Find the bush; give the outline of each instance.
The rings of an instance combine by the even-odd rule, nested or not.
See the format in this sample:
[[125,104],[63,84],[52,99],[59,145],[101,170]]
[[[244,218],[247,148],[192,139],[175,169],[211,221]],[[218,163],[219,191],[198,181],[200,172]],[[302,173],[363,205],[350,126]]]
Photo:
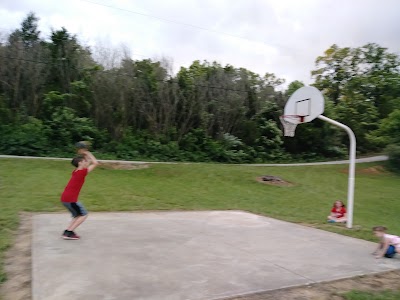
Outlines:
[[163,137],[154,137],[143,132],[141,133],[134,133],[129,127],[123,134],[121,139],[118,141],[113,141],[105,145],[102,150],[107,153],[112,153],[117,159],[134,160],[142,159],[147,160],[153,160],[176,161],[185,160],[185,155],[184,151],[180,150],[177,142],[173,141],[168,141]]
[[103,142],[105,133],[96,128],[91,119],[78,117],[73,109],[65,107],[55,109],[51,116],[51,119],[47,120],[46,123],[49,129],[47,135],[49,140],[53,146],[61,151],[70,151],[71,145],[75,142],[82,140],[95,141],[95,147],[100,147]]
[[396,172],[400,173],[400,145],[398,144],[390,144],[385,150],[389,158],[387,164],[389,169]]
[[41,156],[48,153],[49,147],[46,137],[46,133],[48,129],[40,120],[30,117],[22,124],[4,125],[0,127],[0,135],[2,143],[0,143],[0,153],[11,155]]
[[189,160],[197,162],[214,160],[215,161],[221,161],[222,156],[224,151],[221,145],[217,142],[208,137],[206,133],[203,129],[193,129],[182,138],[179,143],[179,149],[183,150],[185,154],[185,158]]

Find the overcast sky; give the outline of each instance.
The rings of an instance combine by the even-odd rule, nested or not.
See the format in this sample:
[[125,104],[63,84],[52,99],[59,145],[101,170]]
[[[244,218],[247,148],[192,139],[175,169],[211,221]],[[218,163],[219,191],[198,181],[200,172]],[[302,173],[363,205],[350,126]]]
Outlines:
[[217,61],[222,64],[230,64],[236,67],[243,67],[260,74],[273,73],[287,81],[300,80],[306,83],[311,83],[310,71],[314,68],[314,60],[333,44],[355,47],[374,42],[388,48],[393,52],[400,53],[400,1],[394,0],[202,0],[0,0],[0,31],[8,33],[18,27],[28,12],[33,11],[40,19],[40,29],[45,37],[52,29],[58,29],[63,26],[70,32],[76,34],[81,42],[92,46],[101,43],[105,47],[113,48],[123,44],[130,50],[133,59],[154,58],[164,56],[173,60],[175,72],[182,66],[188,66],[194,60]]

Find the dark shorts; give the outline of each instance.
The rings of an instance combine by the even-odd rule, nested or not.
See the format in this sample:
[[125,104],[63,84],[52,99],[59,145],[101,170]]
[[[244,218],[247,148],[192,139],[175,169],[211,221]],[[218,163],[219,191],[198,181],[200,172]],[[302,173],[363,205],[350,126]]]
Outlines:
[[84,216],[88,214],[87,210],[84,207],[82,203],[78,202],[74,203],[62,202],[62,203],[71,213],[73,218],[80,216]]
[[395,256],[396,252],[396,250],[394,246],[392,245],[390,245],[385,254],[385,257],[389,258],[393,258]]

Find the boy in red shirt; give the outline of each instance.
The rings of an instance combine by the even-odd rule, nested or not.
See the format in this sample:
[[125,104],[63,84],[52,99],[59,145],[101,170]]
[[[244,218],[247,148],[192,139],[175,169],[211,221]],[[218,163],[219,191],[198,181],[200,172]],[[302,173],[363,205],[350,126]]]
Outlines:
[[75,229],[86,220],[87,216],[87,212],[82,203],[78,201],[78,196],[83,185],[85,180],[86,175],[93,170],[99,164],[96,158],[86,149],[80,149],[79,152],[80,156],[75,157],[71,162],[76,168],[72,173],[71,179],[70,179],[61,196],[61,201],[64,206],[71,212],[73,218],[70,224],[66,230],[62,233],[62,238],[70,240],[76,240],[80,238],[79,236],[74,233]]

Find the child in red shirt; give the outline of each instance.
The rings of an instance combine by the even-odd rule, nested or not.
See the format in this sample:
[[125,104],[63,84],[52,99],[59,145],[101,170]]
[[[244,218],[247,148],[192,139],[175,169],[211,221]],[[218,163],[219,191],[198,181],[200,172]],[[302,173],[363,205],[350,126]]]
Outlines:
[[61,201],[64,206],[71,212],[73,218],[70,224],[67,229],[63,233],[61,238],[71,240],[76,240],[80,238],[74,231],[77,227],[85,221],[87,217],[87,212],[82,203],[78,199],[79,194],[82,187],[85,181],[86,175],[94,169],[98,164],[97,159],[86,149],[80,149],[79,152],[80,156],[75,157],[71,162],[76,168],[72,173],[71,179],[70,179],[61,196]]
[[345,223],[347,220],[346,213],[346,209],[344,204],[342,201],[338,200],[337,202],[336,200],[331,210],[331,214],[328,217],[328,222],[333,223],[337,223],[335,222],[341,223]]

